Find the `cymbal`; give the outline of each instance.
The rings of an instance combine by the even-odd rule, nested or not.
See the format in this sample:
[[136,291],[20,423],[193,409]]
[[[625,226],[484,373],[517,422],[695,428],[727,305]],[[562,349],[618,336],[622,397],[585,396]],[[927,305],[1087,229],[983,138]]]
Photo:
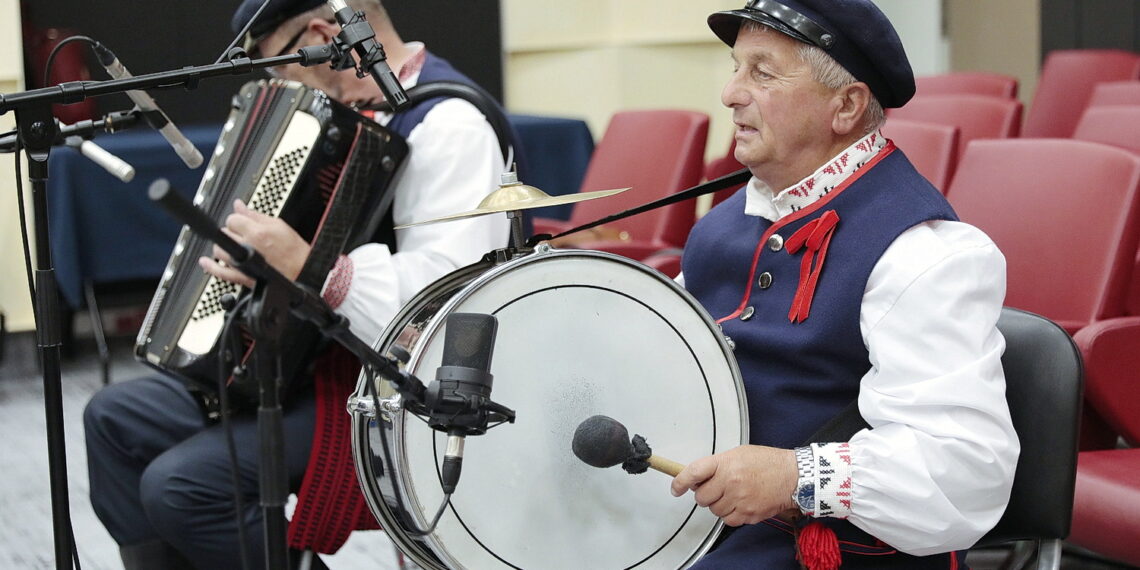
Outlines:
[[612,196],[630,189],[626,188],[574,193],[566,195],[552,196],[535,187],[516,182],[510,182],[502,185],[483,199],[475,209],[469,211],[402,225],[394,229],[399,229],[440,222],[458,220],[487,214],[562,205]]

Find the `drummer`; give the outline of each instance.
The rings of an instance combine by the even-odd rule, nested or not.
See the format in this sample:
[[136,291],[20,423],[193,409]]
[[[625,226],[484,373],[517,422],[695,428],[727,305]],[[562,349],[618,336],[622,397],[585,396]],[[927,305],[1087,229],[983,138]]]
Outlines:
[[[752,443],[692,462],[671,483],[675,496],[693,490],[696,501],[737,529],[697,564],[698,568],[800,568],[836,568],[954,568],[963,561],[964,551],[995,525],[1008,503],[1019,446],[1007,406],[1001,362],[1005,340],[995,328],[1005,293],[1005,257],[983,232],[958,220],[946,200],[880,131],[885,109],[903,106],[915,93],[914,75],[892,23],[868,0],[751,0],[743,9],[713,13],[707,20],[714,34],[731,47],[733,72],[721,95],[735,125],[736,158],[752,171],[751,181],[697,223],[684,250],[682,282],[720,323],[733,343],[747,391]],[[856,400],[863,425],[840,437],[812,437],[815,431]]]
[[[198,405],[180,382],[164,376],[113,384],[96,395],[86,409],[85,420],[92,505],[120,549],[125,568],[242,568],[227,448],[221,427],[207,422]],[[389,223],[374,242],[341,257],[325,282],[323,298],[351,321],[351,331],[370,344],[397,310],[426,284],[507,244],[509,227],[505,216],[487,216],[451,223],[392,231],[393,226],[472,209],[500,180],[505,165],[495,132],[482,113],[466,100],[438,97],[397,115],[375,117],[406,138],[411,151],[395,189]],[[363,522],[372,524],[352,469],[344,398],[317,398],[311,384],[285,406],[286,464],[291,492],[301,491],[296,512],[310,506],[340,505],[345,513],[364,514]],[[249,50],[252,57],[269,57],[331,42],[340,30],[324,0],[271,0],[251,28]],[[379,0],[347,0],[351,8],[364,11],[404,88],[428,81],[472,82],[419,42],[404,43]],[[297,275],[310,246],[279,219],[259,214],[238,203],[225,228],[238,239],[254,246],[272,265],[291,278]],[[244,509],[243,517],[249,568],[264,567],[259,499],[256,418],[239,416],[234,423]],[[365,107],[383,99],[372,77],[331,70],[327,65],[306,68],[293,64],[271,70],[272,75],[305,83],[352,107]],[[358,521],[306,529],[296,516],[290,528],[291,546],[333,553]],[[249,286],[251,279],[214,259],[202,259],[205,272]],[[351,372],[341,377],[318,376],[322,394],[350,391],[356,376]],[[263,0],[244,0],[232,17],[235,34],[249,22]],[[342,449],[310,448],[322,438],[343,443]],[[319,400],[330,423],[315,424]],[[319,495],[319,488],[337,493],[333,498]],[[329,389],[330,381],[348,385]],[[319,475],[323,485],[308,482]]]

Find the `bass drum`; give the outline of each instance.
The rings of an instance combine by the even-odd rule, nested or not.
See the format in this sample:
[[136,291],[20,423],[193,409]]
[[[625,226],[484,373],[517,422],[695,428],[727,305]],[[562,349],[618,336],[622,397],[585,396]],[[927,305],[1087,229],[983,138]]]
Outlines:
[[644,436],[655,454],[684,463],[747,443],[748,423],[739,371],[719,327],[687,292],[660,273],[622,257],[596,251],[554,250],[542,245],[534,253],[501,263],[483,262],[456,271],[426,288],[402,309],[376,344],[377,351],[407,359],[406,370],[427,383],[433,380],[442,357],[444,318],[454,312],[493,314],[499,321],[492,362],[493,400],[516,411],[518,420],[466,439],[462,477],[436,528],[423,535],[443,500],[440,471],[448,437],[401,408],[390,384],[362,375],[350,403],[357,472],[370,507],[399,549],[422,568],[523,569],[683,568],[709,550],[723,523],[689,496],[674,498],[669,491],[670,477],[654,471],[632,476],[619,467],[599,469],[581,462],[570,449],[576,427],[591,415],[604,414],[624,423],[630,433]]

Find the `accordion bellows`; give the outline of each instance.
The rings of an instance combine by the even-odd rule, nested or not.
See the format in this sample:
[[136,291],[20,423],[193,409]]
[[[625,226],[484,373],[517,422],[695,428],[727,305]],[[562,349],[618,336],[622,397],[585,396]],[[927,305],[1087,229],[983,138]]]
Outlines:
[[[404,139],[318,91],[295,82],[272,80],[247,83],[234,98],[233,106],[193,202],[221,226],[235,199],[242,199],[251,209],[284,220],[312,245],[312,251],[296,282],[318,291],[339,255],[373,239],[393,198],[390,189],[409,150]],[[239,287],[205,274],[196,263],[199,257],[212,255],[213,244],[183,227],[136,340],[137,358],[206,391],[217,390],[226,314],[222,298],[247,294]],[[280,349],[285,370],[298,369],[290,361],[308,357],[320,334],[296,320]],[[251,342],[246,334],[228,348],[248,355]],[[256,383],[237,389],[238,394],[256,400]]]

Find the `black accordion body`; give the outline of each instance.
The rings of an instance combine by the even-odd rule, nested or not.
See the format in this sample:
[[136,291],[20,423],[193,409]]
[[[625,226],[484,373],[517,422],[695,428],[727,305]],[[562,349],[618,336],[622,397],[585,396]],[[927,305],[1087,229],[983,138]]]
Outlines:
[[[408,153],[407,143],[398,135],[319,92],[295,82],[270,80],[247,83],[235,97],[232,109],[193,202],[221,226],[232,209],[233,200],[241,199],[253,210],[284,220],[312,245],[312,251],[296,282],[318,292],[339,255],[372,240],[386,217],[395,180]],[[252,342],[245,330],[232,332],[228,346],[221,346],[227,314],[221,299],[229,294],[238,300],[249,291],[205,274],[196,262],[200,256],[212,256],[212,243],[183,227],[136,340],[136,356],[145,363],[177,377],[206,394],[216,394],[223,353],[238,362],[248,357]],[[279,348],[284,374],[302,370],[322,339],[317,329],[291,316],[288,331]],[[227,378],[229,393],[238,407],[257,402],[257,380],[238,375]]]

